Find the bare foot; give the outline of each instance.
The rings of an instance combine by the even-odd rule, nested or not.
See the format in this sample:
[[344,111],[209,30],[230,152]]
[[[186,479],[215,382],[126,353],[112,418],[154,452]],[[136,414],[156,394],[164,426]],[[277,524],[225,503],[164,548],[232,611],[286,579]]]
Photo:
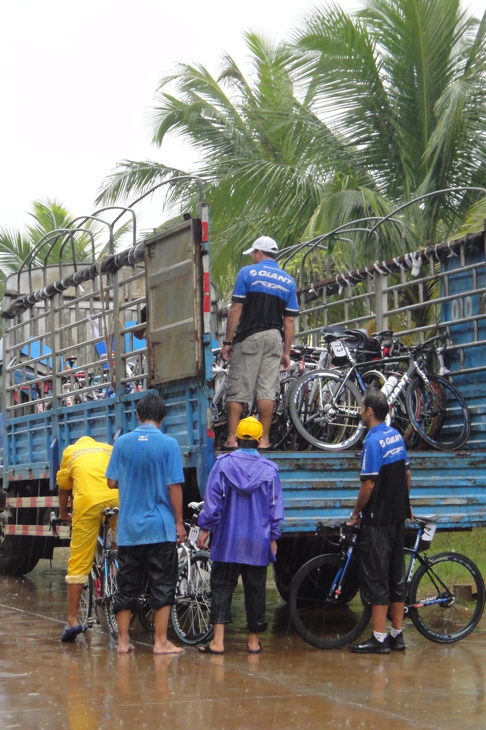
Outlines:
[[154,645],[153,653],[157,655],[176,654],[182,654],[184,651],[184,649],[176,646],[167,640],[162,643],[158,643]]
[[135,650],[135,646],[133,644],[129,643],[126,645],[122,645],[118,644],[117,652],[120,654],[126,654]]

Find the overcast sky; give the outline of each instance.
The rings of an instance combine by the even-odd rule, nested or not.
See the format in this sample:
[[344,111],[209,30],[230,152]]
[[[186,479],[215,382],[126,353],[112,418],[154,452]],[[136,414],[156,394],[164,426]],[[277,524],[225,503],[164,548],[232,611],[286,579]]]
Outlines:
[[[228,52],[243,66],[245,51],[242,33],[247,29],[260,31],[276,41],[287,37],[314,5],[323,4],[306,0],[246,0],[242,4],[229,0],[171,0],[85,0],[79,3],[67,0],[3,0],[0,28],[0,88],[2,104],[0,119],[1,170],[0,187],[0,227],[22,227],[28,220],[31,201],[48,197],[62,201],[74,215],[87,214],[94,209],[93,202],[100,184],[119,159],[152,159],[179,167],[189,167],[194,156],[176,140],[168,140],[160,150],[150,145],[147,121],[158,80],[172,69],[177,61],[204,63],[215,74],[223,51]],[[155,203],[145,209],[141,225],[146,228],[162,222]],[[486,7],[486,0],[471,0],[465,4],[477,15],[482,15]],[[359,0],[340,0],[340,4],[349,10],[361,6]]]

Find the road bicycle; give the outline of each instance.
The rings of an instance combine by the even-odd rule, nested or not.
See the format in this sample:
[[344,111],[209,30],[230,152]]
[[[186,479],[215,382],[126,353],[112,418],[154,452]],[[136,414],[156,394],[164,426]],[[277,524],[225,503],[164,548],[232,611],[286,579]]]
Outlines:
[[[99,612],[103,610],[108,631],[111,637],[116,640],[118,636],[118,628],[115,615],[113,611],[113,603],[117,588],[118,558],[116,550],[112,549],[112,540],[110,532],[110,522],[120,510],[116,507],[103,509],[102,516],[100,534],[98,535],[96,553],[91,571],[85,584],[81,595],[78,614],[79,622],[84,632],[95,623],[100,624]],[[57,535],[56,526],[65,523],[52,512],[50,518],[53,534]]]
[[430,348],[435,341],[444,339],[444,335],[438,335],[413,348],[402,346],[399,354],[361,363],[357,361],[343,373],[338,370],[315,370],[302,376],[293,387],[290,398],[290,416],[297,430],[304,439],[314,447],[321,450],[338,451],[350,448],[358,443],[364,434],[365,428],[359,415],[361,399],[366,386],[360,373],[370,370],[370,364],[378,374],[381,368],[403,368],[388,376],[381,389],[386,390],[389,407],[400,411],[403,419],[403,402],[406,410],[406,422],[397,423],[398,430],[404,433],[408,423],[423,441],[437,449],[446,450],[457,450],[465,444],[470,434],[470,417],[466,401],[458,390],[447,378],[426,372],[426,364],[430,357]]
[[[276,395],[270,433],[270,439],[275,450],[298,450],[304,445],[303,440],[296,430],[290,418],[289,407],[289,400],[291,388],[297,380],[299,376],[320,366],[324,349],[298,345],[291,349],[290,355],[291,363],[289,370],[280,372],[280,382],[279,391]],[[213,349],[212,379],[213,393],[210,405],[215,443],[215,449],[219,450],[224,446],[227,436],[226,394],[226,381],[229,363],[221,360],[221,348]],[[257,414],[256,400],[245,405],[243,416]]]
[[[192,502],[187,506],[194,511],[191,521],[185,524],[187,532],[186,541],[178,547],[178,577],[176,587],[176,597],[175,604],[171,606],[170,617],[173,628],[178,638],[185,644],[192,645],[205,642],[212,638],[213,630],[210,620],[211,594],[210,580],[211,572],[211,563],[209,550],[198,550],[197,541],[200,530],[196,523],[204,502]],[[138,615],[140,623],[146,630],[155,631],[154,613],[149,604],[147,589],[139,600]]]
[[[453,643],[469,635],[480,621],[486,600],[484,581],[477,566],[467,557],[455,552],[443,552],[430,557],[418,551],[430,547],[437,525],[423,518],[413,517],[418,526],[413,547],[404,549],[410,556],[407,572],[407,594],[405,612],[422,635],[436,643]],[[298,634],[309,644],[322,649],[339,648],[359,638],[368,624],[371,614],[371,607],[362,603],[359,592],[358,563],[356,553],[359,540],[359,529],[343,523],[340,528],[339,553],[320,555],[308,561],[295,575],[291,585],[289,601],[291,620]]]

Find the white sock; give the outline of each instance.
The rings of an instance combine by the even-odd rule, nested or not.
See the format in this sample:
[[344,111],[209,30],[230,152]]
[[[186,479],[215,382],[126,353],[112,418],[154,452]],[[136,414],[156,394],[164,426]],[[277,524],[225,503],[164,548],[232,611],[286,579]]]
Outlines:
[[394,638],[395,638],[402,633],[402,629],[398,630],[391,628],[390,633],[391,637]]
[[383,643],[386,638],[387,635],[386,632],[384,633],[373,631],[373,634],[376,639],[381,643]]

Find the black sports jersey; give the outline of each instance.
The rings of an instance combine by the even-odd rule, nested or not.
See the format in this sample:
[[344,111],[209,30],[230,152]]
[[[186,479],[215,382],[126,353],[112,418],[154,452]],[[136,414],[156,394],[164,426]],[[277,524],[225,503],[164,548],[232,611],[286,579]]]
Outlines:
[[233,302],[242,302],[243,306],[238,327],[233,342],[240,342],[257,332],[273,329],[283,330],[283,317],[288,316],[298,316],[298,305],[295,282],[293,278],[279,267],[276,261],[269,259],[264,259],[260,263],[247,266],[240,270],[235,285],[232,298]]
[[401,436],[396,430],[382,423],[370,429],[366,437],[362,451],[361,480],[371,479],[376,482],[369,501],[362,510],[363,524],[383,525],[399,523],[410,517],[410,507],[406,473],[408,462],[405,445]]

